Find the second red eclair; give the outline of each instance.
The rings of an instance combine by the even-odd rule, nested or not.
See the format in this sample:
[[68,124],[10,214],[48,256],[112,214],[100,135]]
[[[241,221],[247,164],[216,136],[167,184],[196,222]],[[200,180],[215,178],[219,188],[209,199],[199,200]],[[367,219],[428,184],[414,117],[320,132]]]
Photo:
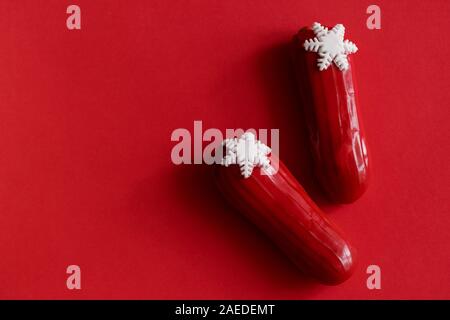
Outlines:
[[[355,264],[355,255],[354,250],[338,228],[328,220],[283,163],[273,155],[269,157],[270,149],[259,141],[250,133],[246,133],[238,139],[228,139],[224,141],[226,149],[226,155],[223,161],[223,166],[218,166],[216,173],[216,181],[220,189],[230,203],[240,211],[266,234],[294,263],[297,267],[307,274],[326,284],[338,284],[348,279],[353,272]],[[272,165],[278,162],[278,170]]]

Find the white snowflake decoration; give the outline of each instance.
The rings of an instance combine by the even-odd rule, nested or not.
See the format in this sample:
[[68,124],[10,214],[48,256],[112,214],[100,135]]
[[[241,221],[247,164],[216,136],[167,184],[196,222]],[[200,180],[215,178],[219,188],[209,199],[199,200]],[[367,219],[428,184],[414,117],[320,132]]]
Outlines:
[[358,49],[354,43],[348,40],[344,40],[345,28],[342,24],[337,24],[330,30],[319,23],[315,22],[312,27],[316,37],[305,41],[304,44],[305,51],[315,52],[319,53],[318,64],[320,71],[325,70],[333,63],[342,71],[347,70],[349,66],[347,55],[357,52]]
[[250,177],[255,166],[266,168],[270,167],[270,161],[267,156],[271,151],[271,149],[260,141],[256,139],[254,133],[246,132],[239,139],[235,138],[231,139],[225,139],[222,144],[226,147],[226,154],[221,164],[227,167],[232,164],[236,164],[240,166],[241,174],[246,178]]

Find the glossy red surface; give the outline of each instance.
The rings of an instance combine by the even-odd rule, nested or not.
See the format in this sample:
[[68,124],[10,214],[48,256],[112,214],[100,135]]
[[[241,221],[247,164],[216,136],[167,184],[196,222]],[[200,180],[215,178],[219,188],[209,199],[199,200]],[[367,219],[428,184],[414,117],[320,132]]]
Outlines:
[[[217,184],[229,201],[270,237],[301,270],[307,274],[326,284],[338,284],[348,279],[353,272],[355,264],[355,256],[354,251],[337,227],[328,220],[281,161],[277,173],[270,175],[268,169],[255,169],[249,178],[244,179],[240,173],[238,166],[224,167],[220,166],[217,171]],[[272,161],[276,158],[272,157]]]
[[369,177],[369,161],[367,147],[359,114],[356,85],[352,55],[348,56],[350,66],[347,70],[341,71],[333,63],[328,69],[320,71],[317,65],[318,54],[313,52],[306,52],[303,47],[304,41],[315,36],[312,30],[304,28],[294,38],[294,59],[300,94],[302,98],[308,127],[309,135],[315,166],[316,175],[328,197],[334,202],[343,203],[350,203],[358,199],[367,189]]

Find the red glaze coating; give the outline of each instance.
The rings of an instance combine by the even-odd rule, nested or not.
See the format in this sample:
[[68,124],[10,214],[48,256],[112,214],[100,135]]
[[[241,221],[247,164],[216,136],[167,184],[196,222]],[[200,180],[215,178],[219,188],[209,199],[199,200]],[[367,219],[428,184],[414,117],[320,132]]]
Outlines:
[[[218,166],[216,180],[220,189],[228,200],[273,240],[292,261],[305,273],[325,284],[338,284],[348,279],[353,272],[355,263],[355,256],[354,251],[337,227],[328,220],[281,161],[280,160],[278,172],[272,175],[263,175],[262,172],[268,173],[270,169],[263,169],[255,168],[251,176],[246,179],[242,176],[237,165],[233,165],[228,167]],[[272,156],[272,160],[276,159]]]
[[294,46],[293,55],[300,93],[302,97],[309,134],[309,138],[313,152],[316,175],[329,199],[338,203],[351,203],[360,197],[367,189],[369,176],[368,157],[367,148],[361,122],[358,116],[358,102],[355,85],[354,65],[352,63],[352,55],[348,55],[349,67],[346,71],[340,71],[338,67],[333,64],[326,70],[320,71],[317,65],[318,54],[313,52],[306,52],[303,46],[304,40],[316,37],[312,30],[304,28],[294,37]]

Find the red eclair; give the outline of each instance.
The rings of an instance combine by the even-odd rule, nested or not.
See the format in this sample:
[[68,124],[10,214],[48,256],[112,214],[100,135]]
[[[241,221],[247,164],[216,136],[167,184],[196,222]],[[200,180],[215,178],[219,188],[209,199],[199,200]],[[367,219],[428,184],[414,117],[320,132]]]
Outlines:
[[216,179],[218,186],[227,199],[252,222],[256,225],[287,255],[299,269],[323,283],[332,285],[341,283],[350,277],[353,272],[355,263],[354,250],[337,227],[329,221],[282,162],[273,155],[269,156],[271,149],[256,139],[252,133],[246,133],[239,138],[223,140],[226,152],[221,166],[217,166]]
[[339,203],[351,203],[360,197],[365,191],[368,185],[369,171],[369,162],[366,142],[359,114],[359,107],[355,83],[354,66],[349,55],[357,51],[356,45],[348,40],[344,40],[345,27],[339,23],[330,30],[318,23],[314,23],[312,28],[302,28],[294,38],[294,46],[293,55],[300,93],[303,101],[315,167],[316,175],[328,197],[333,201]]

